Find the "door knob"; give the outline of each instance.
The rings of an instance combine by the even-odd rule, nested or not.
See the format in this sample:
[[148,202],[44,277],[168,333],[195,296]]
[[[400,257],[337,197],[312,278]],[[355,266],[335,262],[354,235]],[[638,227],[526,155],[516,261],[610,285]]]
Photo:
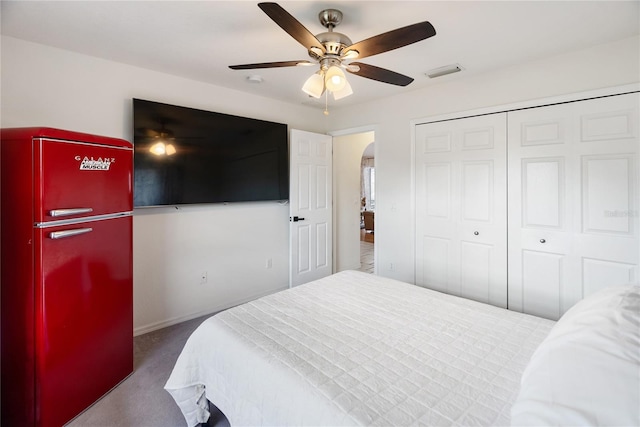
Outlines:
[[479,232],[477,231],[476,230],[473,234],[477,236],[478,234],[479,236]]
[[544,239],[540,239],[540,243],[544,243],[547,241]]

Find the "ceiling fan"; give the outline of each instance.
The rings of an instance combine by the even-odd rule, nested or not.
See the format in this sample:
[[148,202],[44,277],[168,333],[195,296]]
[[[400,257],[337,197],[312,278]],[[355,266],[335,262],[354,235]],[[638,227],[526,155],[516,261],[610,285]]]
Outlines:
[[382,53],[426,39],[436,34],[434,27],[427,21],[400,28],[354,43],[345,35],[333,30],[342,20],[342,13],[335,9],[326,9],[319,13],[319,21],[329,31],[314,35],[289,13],[276,3],[267,2],[257,4],[271,19],[307,49],[312,61],[304,60],[247,64],[230,66],[231,69],[238,70],[298,66],[311,66],[319,64],[320,69],[305,82],[302,90],[309,95],[318,98],[326,91],[331,92],[336,100],[352,94],[353,92],[342,69],[354,75],[398,86],[406,86],[412,82],[413,78],[379,67],[359,62],[349,62],[354,59],[360,59]]

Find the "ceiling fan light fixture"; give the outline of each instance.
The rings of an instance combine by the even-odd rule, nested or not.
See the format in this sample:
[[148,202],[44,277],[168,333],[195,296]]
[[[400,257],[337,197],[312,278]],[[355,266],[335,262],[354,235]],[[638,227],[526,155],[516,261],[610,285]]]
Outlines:
[[316,56],[321,58],[324,53],[322,49],[318,47],[314,46],[309,49],[310,53],[311,52]]
[[332,92],[333,96],[336,101],[346,97],[354,93],[351,86],[345,78],[345,84],[342,90]]
[[346,78],[344,73],[339,67],[334,65],[328,68],[325,74],[325,84],[327,89],[332,92],[339,92],[345,87],[346,83]]
[[311,96],[319,99],[324,91],[324,81],[323,77],[320,72],[313,74],[307,79],[302,88],[302,91]]
[[351,73],[357,73],[359,72],[361,68],[359,65],[353,64],[348,64],[343,66]]
[[354,59],[358,57],[359,56],[359,52],[356,50],[350,49],[352,50],[348,50],[342,55],[342,59],[346,60],[350,59]]
[[166,155],[170,156],[176,153],[176,149],[174,145],[172,144],[167,144],[165,148]]

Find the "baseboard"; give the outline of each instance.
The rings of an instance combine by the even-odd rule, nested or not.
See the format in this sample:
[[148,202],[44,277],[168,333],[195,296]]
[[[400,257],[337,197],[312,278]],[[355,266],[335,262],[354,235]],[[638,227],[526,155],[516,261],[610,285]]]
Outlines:
[[174,325],[200,317],[214,314],[230,308],[256,299],[268,295],[287,289],[288,289],[288,286],[260,293],[244,298],[232,301],[228,303],[215,306],[210,309],[200,311],[181,316],[176,317],[161,321],[155,322],[134,328],[133,333],[133,337],[138,336]]

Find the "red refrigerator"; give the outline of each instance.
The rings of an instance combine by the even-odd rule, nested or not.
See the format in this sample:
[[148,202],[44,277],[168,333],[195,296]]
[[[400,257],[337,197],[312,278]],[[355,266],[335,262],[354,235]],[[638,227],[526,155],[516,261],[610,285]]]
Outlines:
[[17,128],[0,130],[1,198],[1,291],[0,300],[1,342],[1,426],[62,426],[133,372],[132,245],[132,181],[133,147],[128,141],[48,128]]

